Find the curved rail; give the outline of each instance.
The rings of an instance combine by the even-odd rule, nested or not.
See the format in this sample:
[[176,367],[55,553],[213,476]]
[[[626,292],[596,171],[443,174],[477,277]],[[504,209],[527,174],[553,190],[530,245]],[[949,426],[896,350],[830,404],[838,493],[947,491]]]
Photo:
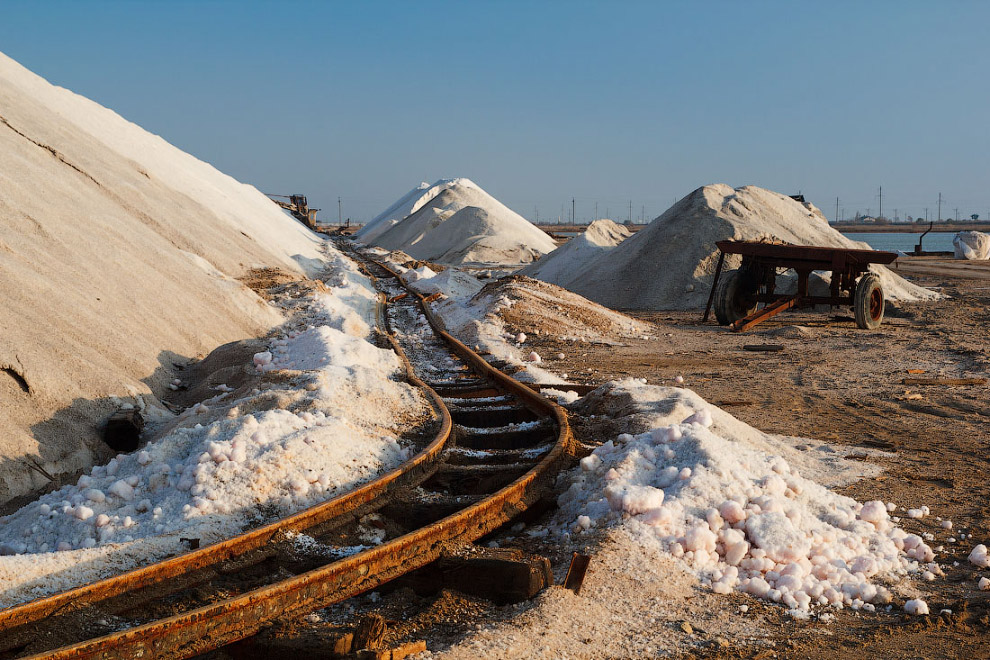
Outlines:
[[53,615],[62,614],[127,593],[159,584],[239,557],[270,544],[281,532],[290,531],[301,532],[346,516],[355,516],[364,507],[377,498],[425,480],[436,470],[453,428],[452,416],[441,397],[417,376],[403,350],[390,334],[383,333],[402,361],[410,383],[425,390],[441,420],[440,428],[423,450],[397,467],[369,482],[329,500],[226,540],[95,582],[28,602],[0,611],[0,633],[39,621]]
[[542,460],[526,473],[488,497],[440,520],[375,547],[293,577],[220,602],[32,657],[59,660],[73,658],[129,659],[139,657],[187,658],[255,634],[273,619],[302,614],[367,591],[435,560],[447,549],[470,543],[503,525],[536,501],[552,486],[552,479],[572,448],[573,440],[566,413],[560,406],[494,368],[473,351],[442,328],[423,296],[407,287],[418,299],[421,308],[437,334],[480,374],[490,379],[528,405],[553,417],[558,429],[556,442]]

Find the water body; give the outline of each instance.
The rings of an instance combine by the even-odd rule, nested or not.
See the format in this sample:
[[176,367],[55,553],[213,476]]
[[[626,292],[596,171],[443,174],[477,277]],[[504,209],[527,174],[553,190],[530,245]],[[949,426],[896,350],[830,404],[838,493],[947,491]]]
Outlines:
[[[921,233],[879,232],[875,233],[867,232],[851,232],[843,234],[849,239],[868,243],[872,248],[878,250],[912,252],[920,237]],[[923,250],[928,251],[953,251],[952,239],[957,232],[931,232],[923,238]]]

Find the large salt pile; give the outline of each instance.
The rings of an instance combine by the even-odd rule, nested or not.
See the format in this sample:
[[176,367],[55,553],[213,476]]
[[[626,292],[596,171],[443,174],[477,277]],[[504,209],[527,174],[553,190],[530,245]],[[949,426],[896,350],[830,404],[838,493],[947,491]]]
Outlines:
[[98,439],[98,426],[116,407],[115,397],[148,396],[167,387],[173,365],[229,341],[259,334],[281,321],[281,315],[234,279],[257,265],[312,272],[321,266],[321,240],[258,193],[93,102],[50,84],[0,53],[0,282],[0,451],[5,460],[0,468],[0,501],[49,483],[43,472],[56,476],[92,465],[106,450]]
[[569,488],[558,498],[557,533],[566,536],[619,526],[649,552],[679,558],[718,594],[739,591],[785,604],[799,616],[820,605],[871,609],[892,600],[888,585],[911,573],[940,572],[931,549],[920,536],[903,532],[888,516],[892,506],[876,500],[863,504],[835,493],[801,474],[803,466],[821,476],[829,471],[774,437],[761,433],[701,399],[689,390],[651,386],[632,379],[607,385],[581,404],[590,410],[627,419],[635,433],[622,434],[598,447],[571,476]]
[[[585,264],[576,264],[566,273],[559,275],[561,285],[590,299],[616,309],[694,309],[705,305],[718,257],[717,240],[745,240],[775,239],[793,244],[869,249],[867,244],[850,240],[829,226],[821,212],[811,204],[798,202],[784,195],[754,186],[734,189],[723,183],[699,188],[679,201],[645,228],[615,248]],[[935,298],[937,294],[911,284],[882,266],[871,266],[880,276],[888,300],[911,301]],[[726,268],[738,267],[739,257],[729,256],[726,260]]]
[[431,185],[424,181],[405,195],[401,197],[387,209],[367,223],[363,228],[354,234],[356,238],[366,243],[372,242],[380,235],[396,224],[417,211],[443,190],[459,180],[457,179],[441,179]]
[[598,256],[609,251],[631,236],[631,232],[625,228],[608,219],[600,219],[590,224],[584,232],[518,272],[520,274],[554,284],[563,285],[563,280]]
[[0,554],[13,556],[0,557],[0,607],[44,595],[183,551],[182,538],[198,538],[204,545],[226,538],[252,525],[294,512],[339,494],[395,466],[410,455],[410,448],[398,445],[397,435],[407,423],[419,423],[429,412],[418,390],[397,379],[403,367],[394,352],[376,347],[370,340],[378,294],[368,279],[341,255],[332,253],[323,285],[306,296],[290,290],[279,301],[291,318],[253,359],[255,379],[236,388],[218,384],[215,396],[160,424],[141,451],[121,455],[0,520]]
[[391,250],[401,250],[414,258],[452,265],[489,265],[509,267],[526,264],[555,249],[556,245],[550,236],[504,205],[468,179],[460,178],[449,183],[434,197],[404,219],[373,238],[362,237],[367,243]]

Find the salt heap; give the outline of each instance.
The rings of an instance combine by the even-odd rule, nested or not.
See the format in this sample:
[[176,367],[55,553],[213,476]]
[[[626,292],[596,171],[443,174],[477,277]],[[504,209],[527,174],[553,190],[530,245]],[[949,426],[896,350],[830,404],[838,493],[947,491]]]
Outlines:
[[415,259],[424,260],[450,265],[489,265],[517,267],[526,264],[555,249],[556,245],[551,237],[497,200],[467,178],[459,178],[452,181],[430,200],[399,222],[375,236],[377,227],[359,239],[369,244],[392,250],[401,250]]
[[455,183],[459,179],[441,179],[431,185],[426,182],[422,182],[408,193],[400,198],[387,209],[367,223],[362,229],[355,233],[355,237],[365,243],[369,243],[396,224],[417,211],[443,190]]
[[631,236],[631,232],[611,220],[601,219],[591,223],[583,233],[518,272],[520,274],[554,284],[562,285],[562,280],[600,255],[609,251]]
[[[679,558],[718,594],[739,591],[786,604],[796,616],[804,616],[814,606],[830,606],[869,610],[891,601],[891,593],[881,583],[923,570],[940,573],[931,548],[918,535],[906,533],[891,522],[886,504],[877,500],[861,504],[800,475],[796,463],[812,460],[709,404],[689,390],[653,386],[631,379],[606,385],[579,404],[616,418],[635,418],[643,432],[620,435],[595,449],[568,478],[569,487],[559,498],[560,512],[554,516],[559,536],[582,535],[588,530],[618,527],[646,551]],[[818,475],[829,471],[810,463],[806,468]]]
[[[724,183],[699,188],[679,201],[645,228],[615,248],[584,264],[576,263],[566,272],[560,274],[561,285],[590,299],[616,309],[693,309],[705,306],[718,256],[716,241],[732,239],[741,240],[777,239],[793,244],[869,249],[867,244],[850,240],[829,226],[821,212],[811,204],[798,202],[784,195],[754,186],[733,189]],[[888,300],[912,301],[936,298],[937,294],[911,284],[882,266],[872,266],[872,270],[878,273]],[[739,256],[726,257],[726,268],[739,267]]]
[[[0,53],[0,301],[0,451],[5,459],[0,467],[0,501],[49,483],[41,471],[54,475],[80,470],[109,455],[97,436],[97,429],[123,398],[140,405],[139,396],[154,404],[151,392],[165,389],[172,364],[230,341],[260,334],[281,321],[281,315],[234,279],[256,264],[312,274],[322,266],[321,240],[252,187],[244,185],[86,98],[52,85]],[[29,460],[42,470],[26,469]]]
[[188,409],[148,433],[148,442],[140,451],[120,455],[86,472],[73,484],[69,484],[0,519],[0,556],[0,575],[0,607],[53,593],[187,550],[181,539],[196,538],[204,545],[225,539],[251,526],[286,515],[347,491],[408,459],[412,448],[400,445],[397,437],[406,424],[418,424],[430,413],[420,392],[400,379],[402,364],[394,352],[374,346],[370,325],[374,322],[378,295],[371,282],[339,254],[331,253],[324,287],[315,288],[308,297],[289,292],[281,303],[292,318],[272,337],[267,349],[253,356],[257,379],[238,388],[218,386],[216,396]]

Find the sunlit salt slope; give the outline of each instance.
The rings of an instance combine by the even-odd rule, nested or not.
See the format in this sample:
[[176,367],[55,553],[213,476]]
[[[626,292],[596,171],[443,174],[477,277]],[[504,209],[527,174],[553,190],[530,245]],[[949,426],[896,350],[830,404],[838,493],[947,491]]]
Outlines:
[[443,190],[461,179],[441,179],[432,185],[425,182],[420,183],[417,187],[401,197],[388,208],[366,224],[355,236],[363,242],[370,243],[383,233],[417,211]]
[[608,219],[599,219],[590,224],[585,231],[537,261],[522,269],[517,273],[553,284],[560,284],[562,279],[572,276],[573,272],[591,260],[614,248],[631,235],[630,231]]
[[469,179],[461,178],[451,182],[417,210],[372,239],[362,238],[365,242],[391,250],[401,250],[415,258],[453,265],[476,265],[517,266],[529,263],[554,250],[556,245],[551,237],[521,216],[508,208]]
[[166,370],[182,358],[204,353],[225,342],[262,333],[282,317],[234,279],[256,264],[310,272],[319,267],[321,240],[283,212],[252,187],[240,183],[97,104],[47,82],[0,53],[0,282],[0,456],[0,502],[47,482],[29,461],[55,476],[90,465],[104,449],[97,438],[98,426],[114,408],[113,396],[143,395],[166,384]]

